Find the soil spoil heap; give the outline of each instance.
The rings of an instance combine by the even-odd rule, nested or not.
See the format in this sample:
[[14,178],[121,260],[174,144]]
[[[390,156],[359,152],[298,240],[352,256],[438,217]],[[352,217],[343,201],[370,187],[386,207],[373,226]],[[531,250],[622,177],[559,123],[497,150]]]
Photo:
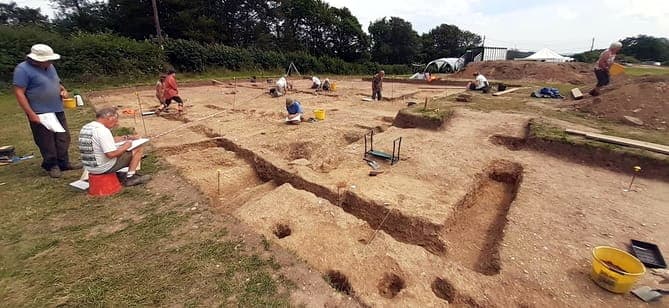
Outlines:
[[524,61],[484,61],[482,62],[475,62],[468,64],[464,70],[455,74],[454,77],[459,78],[472,78],[473,73],[479,72],[489,79],[498,80],[519,80],[533,82],[539,81],[544,82],[549,82],[568,83],[576,85],[581,85],[594,83],[593,65],[591,64],[577,62],[561,63],[530,62]]
[[620,121],[630,124],[630,120],[625,120],[625,117],[632,117],[641,120],[639,124],[646,127],[664,130],[668,129],[669,115],[669,76],[645,76],[637,78],[630,78],[603,89],[601,95],[596,97],[589,97],[576,107],[580,110],[593,114],[599,117]]

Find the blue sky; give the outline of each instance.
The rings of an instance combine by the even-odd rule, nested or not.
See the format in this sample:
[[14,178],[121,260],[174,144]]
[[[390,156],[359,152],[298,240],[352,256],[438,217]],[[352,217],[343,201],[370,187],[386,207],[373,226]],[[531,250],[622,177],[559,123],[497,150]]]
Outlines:
[[[669,0],[561,0],[557,1],[539,0],[529,1],[485,0],[322,0],[336,7],[348,7],[366,31],[370,22],[386,16],[397,16],[411,22],[418,33],[423,33],[443,23],[453,24],[486,37],[486,45],[521,49],[534,51],[547,47],[561,53],[581,52],[590,48],[591,40],[595,37],[595,48],[604,48],[615,40],[640,34],[669,37]],[[42,7],[42,12],[54,16],[48,0],[16,0],[18,6]]]

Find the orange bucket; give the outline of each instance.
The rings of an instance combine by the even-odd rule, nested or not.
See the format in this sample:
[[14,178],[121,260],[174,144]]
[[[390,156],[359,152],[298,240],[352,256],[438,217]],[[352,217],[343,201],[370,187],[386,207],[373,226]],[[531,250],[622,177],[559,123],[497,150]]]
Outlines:
[[610,68],[609,71],[610,75],[612,76],[616,76],[624,73],[625,71],[625,67],[617,63],[613,63]]
[[113,195],[121,191],[122,187],[118,178],[114,172],[109,174],[89,174],[88,180],[90,185],[89,186],[88,194],[92,196],[108,196]]

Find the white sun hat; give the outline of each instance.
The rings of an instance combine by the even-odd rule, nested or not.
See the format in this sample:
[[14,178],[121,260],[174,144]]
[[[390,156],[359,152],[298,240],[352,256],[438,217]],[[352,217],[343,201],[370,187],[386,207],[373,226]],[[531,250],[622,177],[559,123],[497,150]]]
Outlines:
[[31,53],[26,56],[31,59],[38,62],[44,62],[49,61],[56,60],[60,59],[60,55],[53,52],[53,50],[50,46],[43,44],[36,44],[31,47]]

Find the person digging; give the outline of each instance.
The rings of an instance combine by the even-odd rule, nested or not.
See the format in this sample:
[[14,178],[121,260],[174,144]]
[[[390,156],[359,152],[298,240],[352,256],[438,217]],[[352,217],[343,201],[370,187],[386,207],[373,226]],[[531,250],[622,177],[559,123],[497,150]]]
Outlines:
[[291,98],[286,98],[286,109],[288,114],[285,120],[287,124],[300,124],[303,120],[303,110],[300,102]]
[[597,79],[597,83],[595,87],[588,93],[594,97],[600,95],[600,89],[610,83],[610,70],[611,66],[614,62],[615,58],[617,54],[622,48],[622,43],[617,41],[612,43],[608,49],[601,53],[594,70],[594,73]]
[[180,116],[183,112],[184,103],[182,99],[179,95],[178,87],[175,75],[175,69],[171,69],[167,71],[167,75],[164,81],[164,95],[163,97],[164,101],[161,105],[156,111],[156,115],[159,116],[161,112],[167,110],[172,101],[177,102],[177,111]]

